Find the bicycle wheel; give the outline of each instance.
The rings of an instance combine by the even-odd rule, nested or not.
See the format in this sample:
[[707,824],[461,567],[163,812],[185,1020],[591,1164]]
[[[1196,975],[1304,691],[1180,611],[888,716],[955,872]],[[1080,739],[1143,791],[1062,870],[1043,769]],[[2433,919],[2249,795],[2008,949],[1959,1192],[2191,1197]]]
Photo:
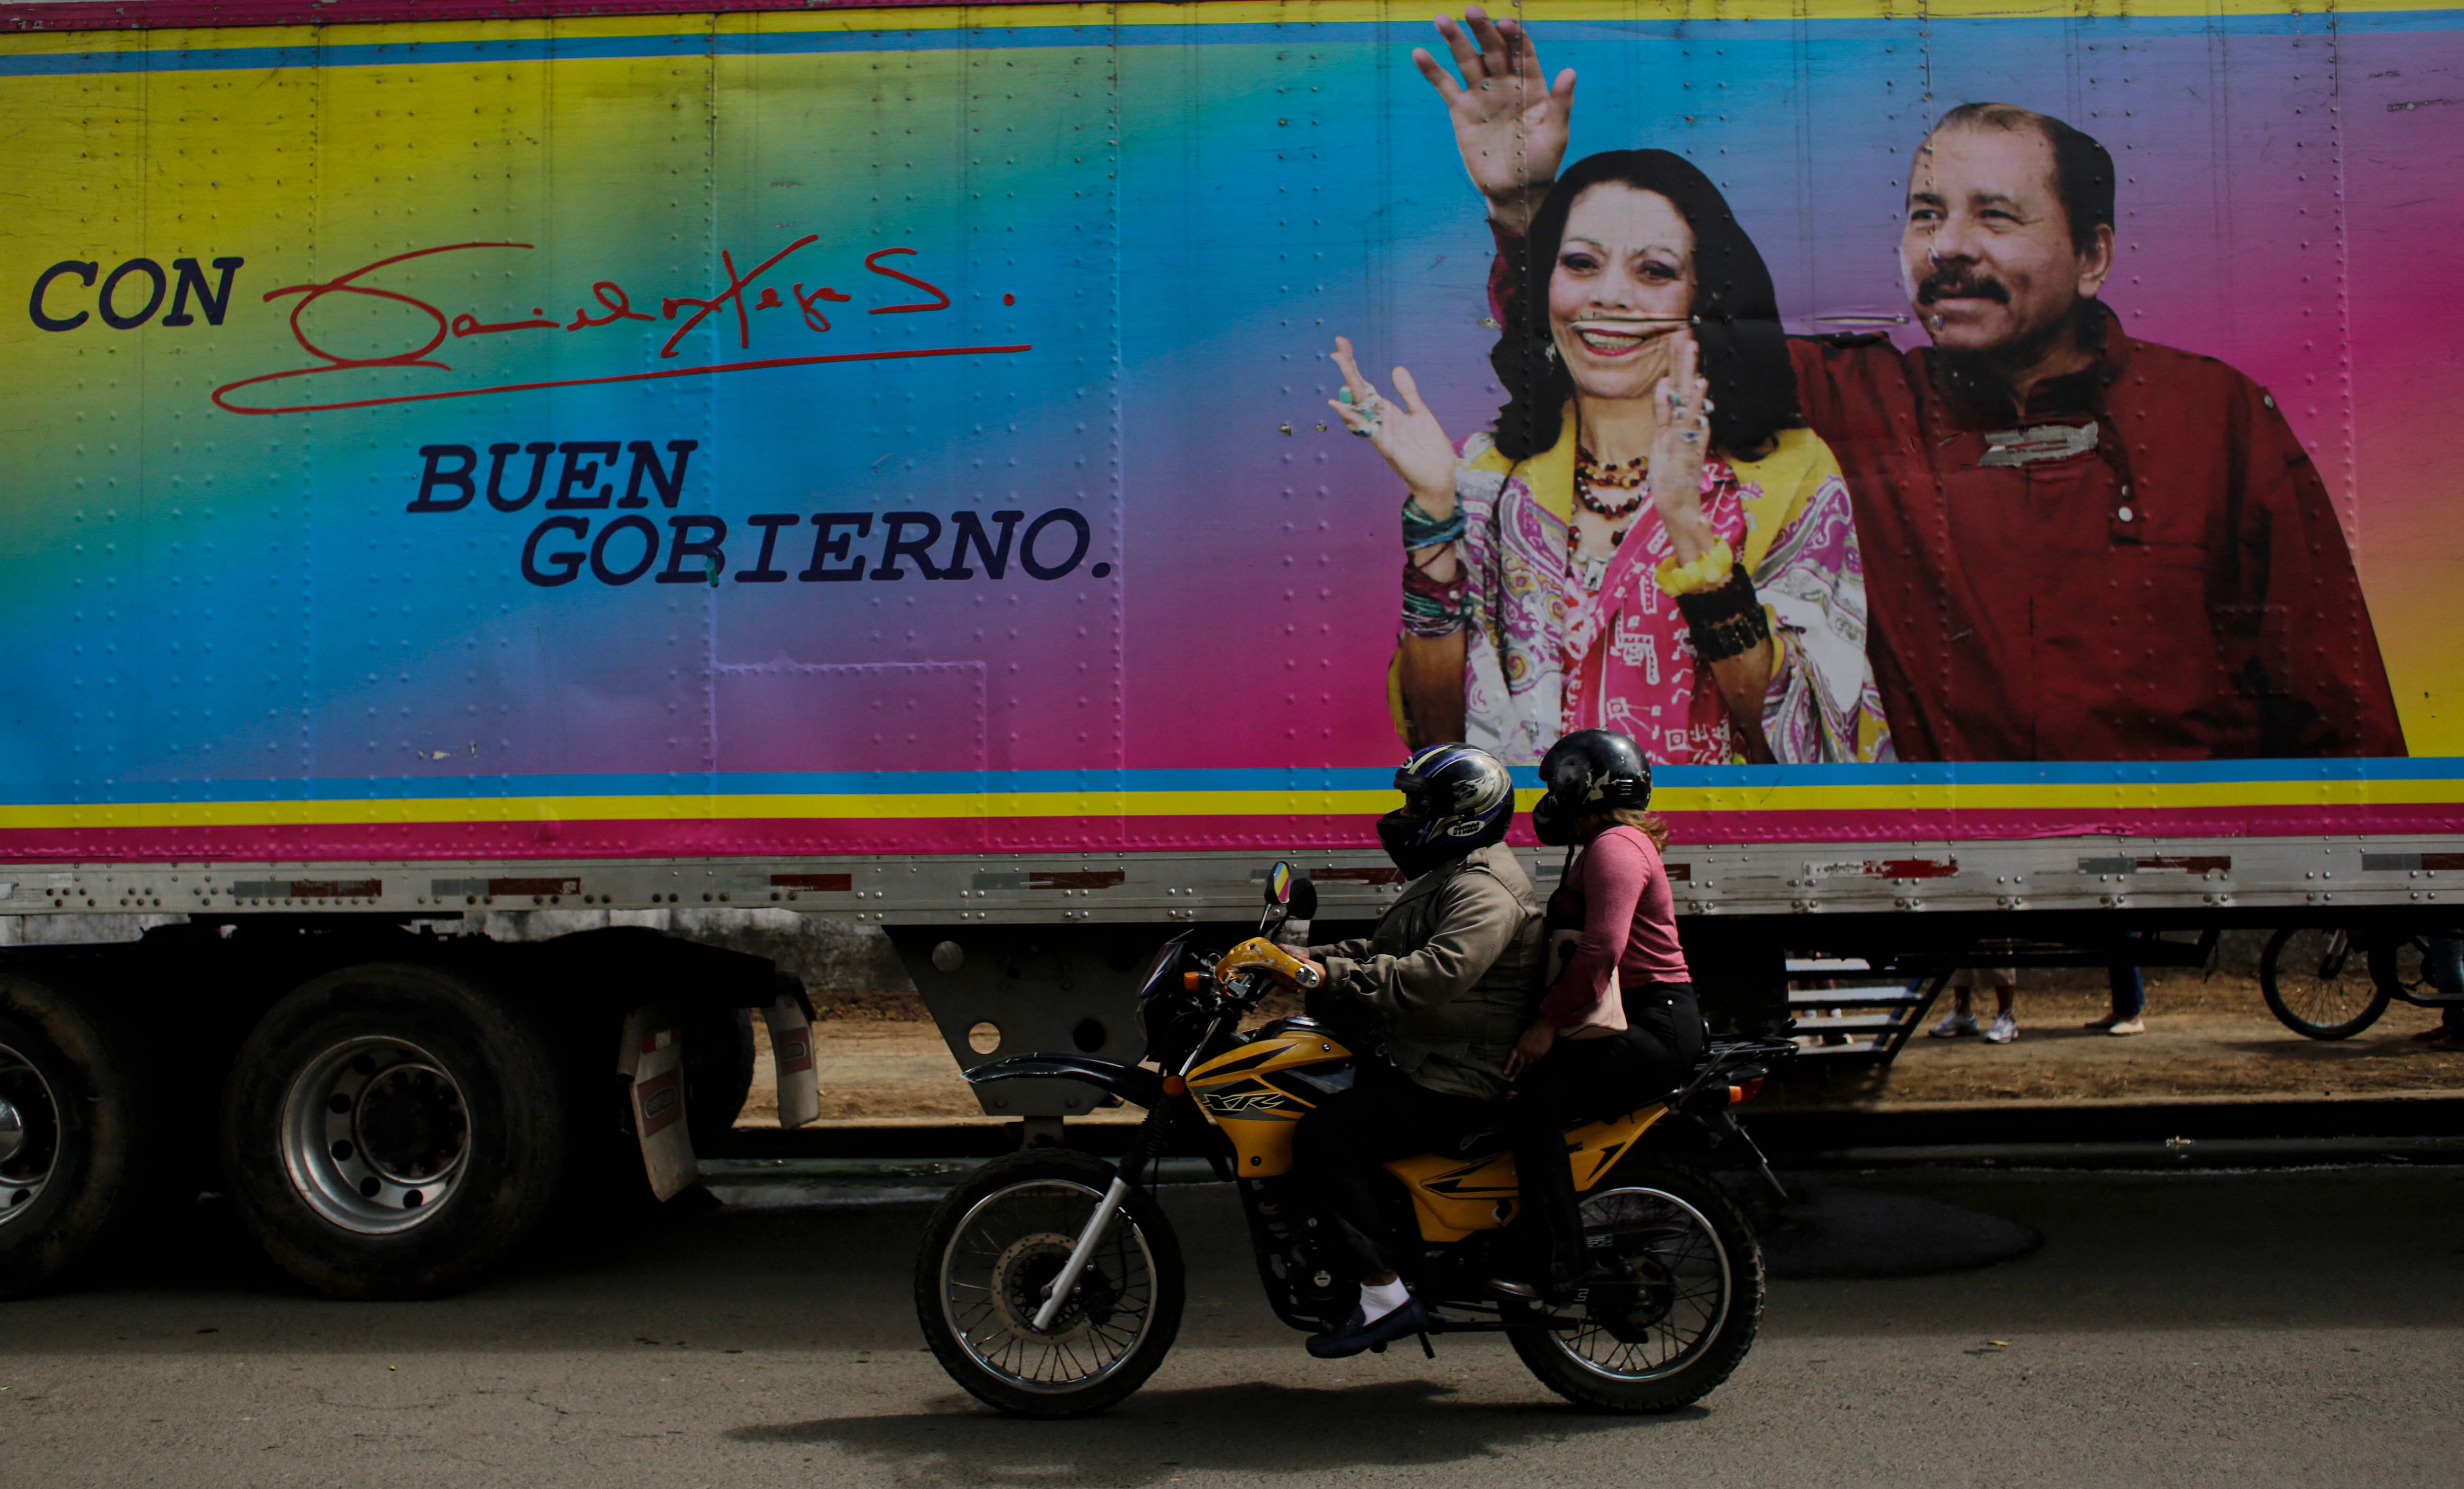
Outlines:
[[2411,1001],[2425,996],[2434,998],[2440,992],[2430,973],[2426,936],[2385,937],[2369,948],[2369,963],[2373,978],[2389,997]]
[[2328,1040],[2348,1038],[2369,1027],[2383,1014],[2389,1001],[2389,986],[2373,973],[2370,957],[2350,931],[2305,927],[2277,930],[2267,944],[2258,969],[2263,997],[2270,1011],[2288,1028],[2310,1039]]
[[1034,1326],[1047,1285],[1059,1274],[1114,1176],[1112,1168],[1084,1153],[1044,1148],[990,1162],[943,1202],[928,1226],[917,1262],[914,1302],[930,1348],[955,1381],[976,1397],[1008,1414],[1037,1417],[1072,1417],[1105,1410],[1133,1392],[1156,1369],[1177,1335],[1184,1296],[1183,1265],[1175,1236],[1152,1194],[1132,1189],[1051,1328]]

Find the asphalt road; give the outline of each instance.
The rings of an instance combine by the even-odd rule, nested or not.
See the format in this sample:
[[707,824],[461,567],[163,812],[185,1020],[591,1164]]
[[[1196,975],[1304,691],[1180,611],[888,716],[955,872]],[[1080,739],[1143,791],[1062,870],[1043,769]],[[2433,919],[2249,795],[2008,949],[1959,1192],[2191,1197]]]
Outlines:
[[1143,1393],[1106,1418],[1075,1424],[1011,1423],[975,1408],[921,1351],[909,1303],[909,1257],[926,1212],[914,1203],[720,1210],[582,1240],[463,1299],[423,1304],[348,1305],[300,1297],[264,1270],[208,1208],[141,1277],[63,1298],[0,1305],[0,1482],[9,1485],[751,1485],[1079,1486],[1220,1482],[1655,1485],[2451,1485],[2464,1480],[2464,1168],[2160,1174],[1903,1172],[1828,1180],[1949,1202],[2035,1227],[2042,1249],[1978,1272],[1881,1281],[1778,1281],[1760,1343],[1731,1382],[1697,1410],[1663,1420],[1590,1417],[1554,1403],[1496,1341],[1442,1342],[1435,1364],[1405,1354],[1312,1363],[1257,1298],[1230,1196],[1212,1188],[1175,1191],[1170,1201],[1192,1259],[1191,1306],[1178,1348]]

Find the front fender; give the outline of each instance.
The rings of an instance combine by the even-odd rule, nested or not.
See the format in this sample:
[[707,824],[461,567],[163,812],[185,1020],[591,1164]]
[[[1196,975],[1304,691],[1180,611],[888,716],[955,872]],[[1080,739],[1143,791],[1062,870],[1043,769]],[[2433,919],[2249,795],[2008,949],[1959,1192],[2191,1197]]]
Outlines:
[[1159,1106],[1164,1098],[1161,1076],[1143,1067],[1071,1054],[1035,1054],[1004,1058],[972,1067],[962,1072],[969,1084],[981,1085],[1002,1081],[1025,1079],[1068,1079],[1090,1084],[1125,1101],[1150,1109]]

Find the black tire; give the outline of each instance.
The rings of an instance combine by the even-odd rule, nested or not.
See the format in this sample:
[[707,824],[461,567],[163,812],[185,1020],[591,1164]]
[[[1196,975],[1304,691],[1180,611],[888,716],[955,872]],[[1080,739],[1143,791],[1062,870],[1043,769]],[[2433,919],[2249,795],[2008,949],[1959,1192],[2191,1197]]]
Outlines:
[[695,1153],[713,1153],[725,1143],[748,1098],[753,1084],[756,1051],[750,1009],[704,1006],[683,1019],[685,1091],[688,1125]]
[[2277,930],[2267,942],[2258,970],[2263,999],[2273,1015],[2289,1029],[2313,1040],[2329,1040],[2347,1039],[2371,1027],[2388,1006],[2393,978],[2382,971],[2393,963],[2375,947],[2367,951],[2352,933],[2320,928],[2296,927]]
[[150,1114],[154,1094],[132,1042],[77,998],[22,976],[0,974],[0,1097],[15,1114],[0,1148],[0,1298],[21,1297],[57,1287],[139,1218],[148,1193]]
[[[2367,954],[2372,980],[2392,1000],[2400,997],[2409,1001],[2423,995],[2435,996],[2439,992],[2428,966],[2429,934],[2383,936],[2372,942]],[[2442,936],[2455,935],[2453,929],[2443,929],[2435,933]]]
[[[1067,1255],[1077,1231],[1114,1180],[1114,1168],[1086,1154],[1063,1149],[1040,1149],[1005,1156],[986,1165],[944,1200],[928,1224],[918,1256],[914,1286],[918,1320],[931,1349],[953,1379],[978,1399],[1007,1414],[1046,1419],[1081,1416],[1107,1410],[1137,1390],[1160,1364],[1177,1337],[1184,1302],[1184,1268],[1176,1235],[1151,1193],[1133,1188],[1068,1306],[1048,1336],[1032,1331],[1030,1307]],[[1093,1368],[1046,1379],[1003,1367],[1001,1336],[1015,1340],[1023,1366],[1033,1349]],[[974,1268],[970,1256],[993,1256],[986,1288],[957,1281]],[[982,1250],[976,1241],[1004,1225],[1018,1233],[999,1253]],[[1021,1320],[1024,1328],[1006,1327],[1002,1320]],[[1134,1323],[1116,1324],[1134,1309]]]
[[565,1144],[565,1112],[556,1067],[539,1029],[517,1010],[455,975],[416,965],[370,963],[316,977],[281,1000],[251,1031],[226,1087],[220,1143],[228,1191],[244,1223],[277,1265],[319,1293],[355,1299],[434,1297],[465,1287],[531,1234],[553,1202]]
[[[1520,1327],[1507,1331],[1516,1352],[1541,1383],[1572,1403],[1605,1412],[1647,1414],[1673,1412],[1702,1399],[1726,1380],[1752,1347],[1766,1294],[1762,1251],[1746,1218],[1721,1189],[1695,1171],[1648,1155],[1622,1164],[1582,1199],[1589,1251],[1596,1268],[1605,1258],[1634,1281],[1593,1285],[1588,1302],[1568,1311],[1586,1320],[1580,1328]],[[1687,1275],[1706,1280],[1695,1288],[1683,1285]],[[1704,1286],[1717,1288],[1705,1306]]]

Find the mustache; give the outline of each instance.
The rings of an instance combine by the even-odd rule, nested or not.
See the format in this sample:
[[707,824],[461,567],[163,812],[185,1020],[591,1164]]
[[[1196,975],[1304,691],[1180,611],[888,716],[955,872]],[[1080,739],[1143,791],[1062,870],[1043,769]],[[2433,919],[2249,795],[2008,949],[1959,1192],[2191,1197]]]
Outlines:
[[1953,267],[1935,270],[1919,282],[1916,298],[1919,305],[1929,305],[1946,296],[1986,299],[2008,305],[2010,301],[2009,291],[1997,279],[1964,268]]

